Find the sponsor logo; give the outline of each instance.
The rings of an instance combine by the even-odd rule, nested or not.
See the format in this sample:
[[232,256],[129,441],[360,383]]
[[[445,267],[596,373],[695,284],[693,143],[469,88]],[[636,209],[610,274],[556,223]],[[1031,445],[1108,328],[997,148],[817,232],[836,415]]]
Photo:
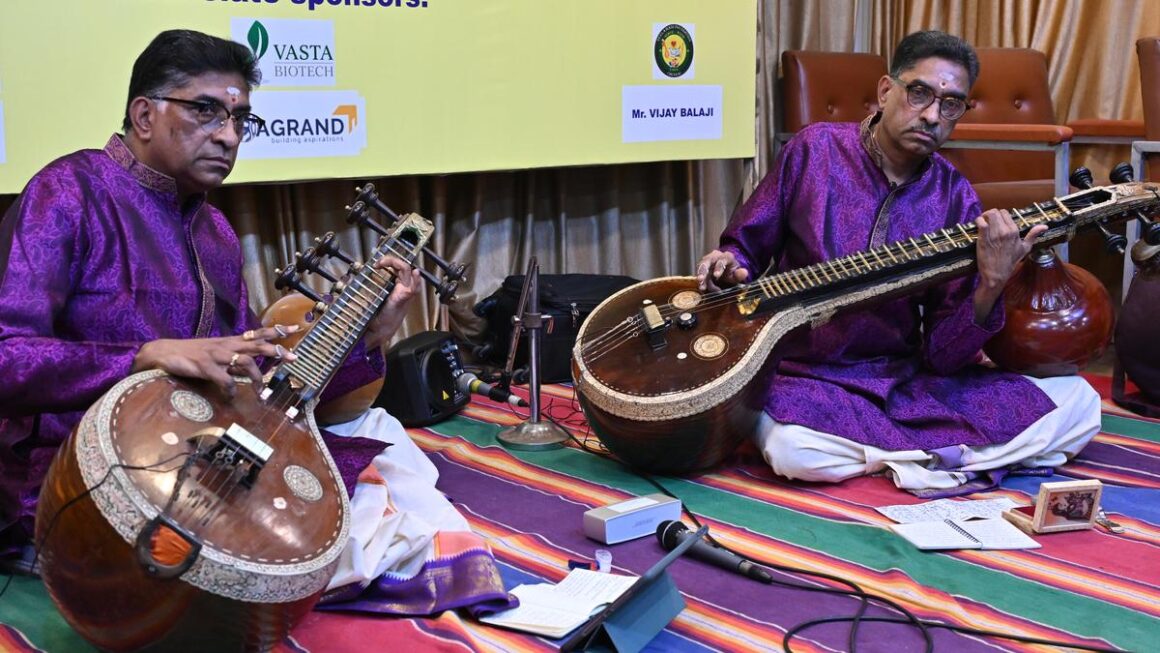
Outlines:
[[234,41],[247,45],[259,63],[263,86],[333,86],[335,82],[336,53],[333,20],[276,19],[266,18],[259,20],[235,17],[231,19],[231,35]]
[[665,77],[676,78],[687,76],[692,77],[691,72],[694,56],[694,47],[692,33],[692,26],[684,26],[677,24],[669,24],[661,26],[653,26],[656,32],[653,49],[654,61],[656,65],[655,70]]
[[259,89],[250,96],[254,112],[265,120],[265,125],[254,132],[239,150],[239,159],[252,159],[357,156],[366,147],[365,100],[355,91],[266,91]]

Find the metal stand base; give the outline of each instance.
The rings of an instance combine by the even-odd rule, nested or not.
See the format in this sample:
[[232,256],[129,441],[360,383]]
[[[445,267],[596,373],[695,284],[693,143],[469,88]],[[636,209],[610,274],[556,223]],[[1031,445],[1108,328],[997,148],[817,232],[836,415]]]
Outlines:
[[504,446],[513,450],[530,451],[544,451],[563,447],[570,435],[550,421],[542,422],[534,422],[527,421],[518,425],[502,429],[496,436],[498,441]]

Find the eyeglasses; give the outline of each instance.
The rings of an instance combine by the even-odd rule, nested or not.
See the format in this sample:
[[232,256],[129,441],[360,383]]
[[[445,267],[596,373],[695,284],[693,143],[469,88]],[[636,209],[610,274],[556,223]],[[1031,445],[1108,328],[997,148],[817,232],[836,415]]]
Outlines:
[[930,86],[918,81],[907,83],[897,77],[891,76],[891,80],[905,87],[908,103],[912,108],[922,110],[930,106],[935,100],[939,100],[939,116],[947,120],[959,120],[970,107],[965,98],[946,95],[938,95]]
[[221,103],[213,99],[195,100],[162,96],[149,96],[154,100],[173,102],[193,109],[196,119],[205,133],[214,133],[221,129],[232,117],[234,133],[244,141],[249,141],[258,133],[265,124],[263,119],[248,111],[239,111],[232,113]]

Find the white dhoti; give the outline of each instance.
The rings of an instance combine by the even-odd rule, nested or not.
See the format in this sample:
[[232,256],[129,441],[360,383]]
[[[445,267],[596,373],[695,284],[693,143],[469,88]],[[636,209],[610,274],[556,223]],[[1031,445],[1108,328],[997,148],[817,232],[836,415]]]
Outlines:
[[1077,376],[1040,379],[1027,377],[1053,400],[1057,407],[1007,443],[981,446],[960,445],[960,464],[951,469],[935,469],[942,466],[931,453],[922,450],[888,451],[794,424],[781,424],[763,412],[755,435],[757,445],[775,473],[791,479],[825,482],[837,482],[853,477],[886,471],[900,489],[914,490],[955,488],[971,479],[967,473],[991,470],[1014,465],[1029,467],[1059,466],[1077,454],[1100,430],[1100,396],[1085,380]]
[[471,531],[467,521],[435,486],[438,479],[438,470],[419,447],[414,444],[399,421],[380,408],[372,408],[354,421],[326,427],[328,431],[341,436],[359,436],[388,442],[391,446],[373,459],[371,468],[361,475],[351,501],[351,535],[328,589],[356,583],[363,585],[384,574],[406,579],[416,575],[430,555],[436,533],[440,531]]

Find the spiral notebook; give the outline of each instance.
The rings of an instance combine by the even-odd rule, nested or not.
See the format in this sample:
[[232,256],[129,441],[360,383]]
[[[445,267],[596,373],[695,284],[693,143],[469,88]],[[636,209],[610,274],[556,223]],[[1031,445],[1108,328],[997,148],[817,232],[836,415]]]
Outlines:
[[890,525],[892,530],[922,550],[977,549],[999,550],[1004,549],[1024,549],[1039,548],[1041,545],[1009,522],[1001,518],[990,519],[925,521]]

